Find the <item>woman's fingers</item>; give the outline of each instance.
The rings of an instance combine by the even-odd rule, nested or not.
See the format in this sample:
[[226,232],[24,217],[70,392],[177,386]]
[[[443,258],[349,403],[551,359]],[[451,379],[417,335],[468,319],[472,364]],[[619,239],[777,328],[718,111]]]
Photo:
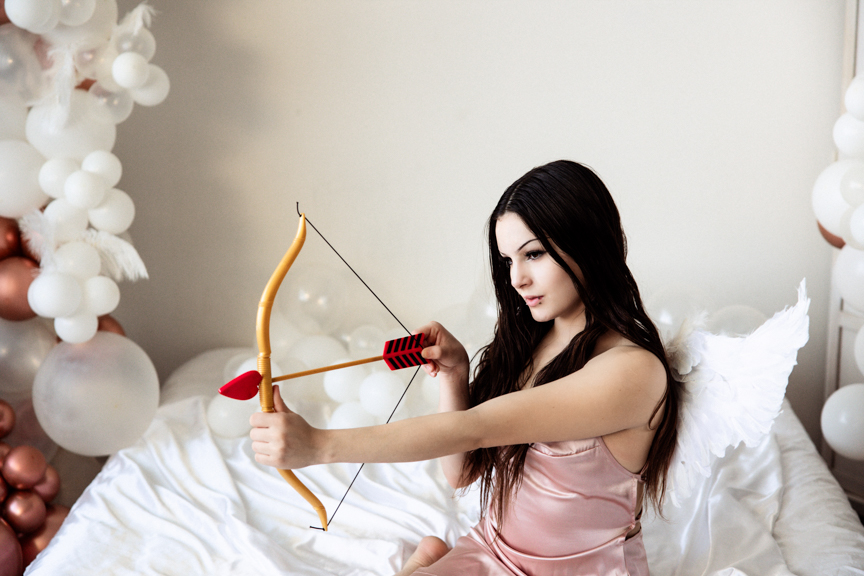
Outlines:
[[284,412],[291,412],[281,397],[280,385],[273,385],[273,393],[274,407],[277,413]]

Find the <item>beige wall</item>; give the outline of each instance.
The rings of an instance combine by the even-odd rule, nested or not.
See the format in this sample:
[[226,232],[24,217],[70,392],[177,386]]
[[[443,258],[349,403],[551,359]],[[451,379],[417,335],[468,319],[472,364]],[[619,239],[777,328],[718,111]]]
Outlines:
[[[645,295],[680,283],[709,294],[715,305],[748,304],[770,314],[794,302],[797,283],[806,276],[811,294],[811,341],[801,354],[788,391],[795,409],[815,438],[822,399],[831,250],[817,232],[809,198],[814,178],[833,160],[832,124],[840,114],[843,0],[751,0],[585,1],[417,0],[189,1],[149,0],[159,12],[152,28],[158,43],[154,62],[168,71],[173,87],[167,101],[154,109],[138,108],[120,128],[116,151],[126,170],[120,185],[136,201],[137,217],[130,232],[150,272],[150,281],[124,285],[117,316],[131,337],[148,351],[163,378],[194,354],[214,347],[252,344],[255,310],[264,283],[294,234],[296,201],[405,322],[416,327],[452,303],[465,302],[483,277],[485,220],[504,187],[533,166],[561,157],[578,160],[595,167],[617,200],[631,244],[630,264]],[[338,264],[312,235],[302,258]],[[352,297],[365,298],[362,287],[350,286]],[[138,3],[120,1],[121,14]]]

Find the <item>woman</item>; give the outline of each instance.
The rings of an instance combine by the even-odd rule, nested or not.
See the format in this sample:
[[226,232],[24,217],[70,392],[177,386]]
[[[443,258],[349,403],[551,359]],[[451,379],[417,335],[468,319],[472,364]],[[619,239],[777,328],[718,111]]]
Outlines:
[[570,574],[648,574],[639,521],[645,494],[659,509],[675,441],[678,418],[678,384],[672,379],[658,333],[643,308],[637,287],[625,262],[626,244],[617,209],[603,182],[589,169],[574,162],[558,161],[533,169],[507,189],[489,219],[490,261],[500,313],[493,340],[483,351],[473,381],[469,381],[469,359],[463,346],[439,324],[432,323],[418,330],[426,335],[427,372],[441,379],[438,414],[355,430],[317,430],[286,408],[276,390],[277,414],[254,414],[252,437],[257,462],[288,469],[329,462],[398,462],[440,458],[448,481],[457,490],[479,481],[485,514],[479,523],[449,551],[441,539],[426,537],[399,574]]

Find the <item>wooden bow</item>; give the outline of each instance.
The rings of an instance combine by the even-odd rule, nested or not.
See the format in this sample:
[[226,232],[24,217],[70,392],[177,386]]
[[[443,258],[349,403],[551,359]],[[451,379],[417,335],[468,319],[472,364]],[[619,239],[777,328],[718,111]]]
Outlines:
[[[273,303],[277,292],[282,282],[303,246],[306,238],[306,223],[305,214],[300,214],[298,230],[294,240],[282,259],[266,285],[259,304],[256,326],[257,341],[259,352],[257,359],[257,366],[262,378],[259,387],[259,395],[262,412],[269,413],[275,412],[272,384],[270,334],[270,320]],[[327,532],[328,524],[326,509],[319,499],[298,479],[292,471],[279,469],[280,474],[312,507],[316,512],[322,524],[322,529]]]

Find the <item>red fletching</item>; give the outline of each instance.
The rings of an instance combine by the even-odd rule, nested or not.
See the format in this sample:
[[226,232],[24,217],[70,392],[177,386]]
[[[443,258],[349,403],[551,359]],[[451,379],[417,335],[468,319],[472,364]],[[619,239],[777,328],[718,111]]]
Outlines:
[[429,363],[421,356],[425,335],[421,333],[389,341],[385,343],[383,358],[391,370],[395,370]]
[[258,387],[262,379],[262,375],[258,372],[253,370],[241,374],[224,385],[219,389],[219,393],[227,397],[239,400],[248,400],[254,397],[258,394]]

